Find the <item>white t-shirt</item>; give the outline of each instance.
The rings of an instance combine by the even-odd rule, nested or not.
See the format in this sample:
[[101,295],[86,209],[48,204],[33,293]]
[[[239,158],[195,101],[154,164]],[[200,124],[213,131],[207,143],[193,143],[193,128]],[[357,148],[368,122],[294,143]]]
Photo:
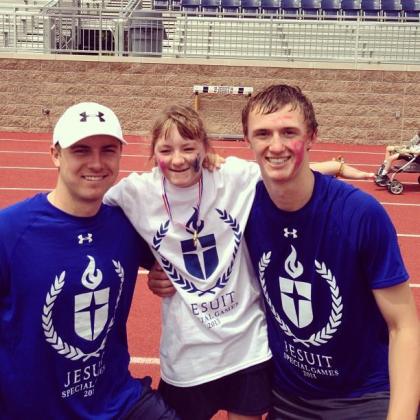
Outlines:
[[255,193],[255,185],[259,178],[258,165],[230,156],[220,170],[213,172],[203,170],[203,188],[198,220],[195,227],[198,231],[198,241],[194,245],[191,221],[198,202],[199,192],[198,184],[185,188],[178,188],[166,182],[165,188],[172,220],[164,203],[161,171],[156,167],[152,172],[141,175],[134,173],[119,182],[105,195],[105,203],[121,206],[127,216],[149,245],[178,291],[173,297],[163,299],[162,314],[163,323],[160,349],[161,375],[165,382],[180,387],[188,387],[208,382],[268,360],[271,356],[267,340],[267,328],[258,283],[251,265],[243,234]]

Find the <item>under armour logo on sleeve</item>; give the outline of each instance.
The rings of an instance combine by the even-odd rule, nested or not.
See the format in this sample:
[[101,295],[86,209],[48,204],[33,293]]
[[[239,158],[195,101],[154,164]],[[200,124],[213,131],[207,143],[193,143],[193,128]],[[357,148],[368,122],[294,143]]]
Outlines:
[[287,227],[283,229],[284,233],[284,237],[288,238],[286,237],[293,236],[291,237],[296,238],[298,237],[297,232],[297,230],[296,229],[292,229],[290,232]]
[[86,112],[82,112],[81,114],[80,112],[80,118],[81,116],[80,122],[85,122],[88,120],[86,119],[91,117],[95,118],[98,118],[100,122],[105,122],[104,115],[102,112],[98,112],[97,114],[87,114]]
[[78,235],[78,244],[83,244],[86,240],[86,242],[91,243],[93,241],[93,237],[92,233],[89,233],[85,236],[81,235],[83,234]]

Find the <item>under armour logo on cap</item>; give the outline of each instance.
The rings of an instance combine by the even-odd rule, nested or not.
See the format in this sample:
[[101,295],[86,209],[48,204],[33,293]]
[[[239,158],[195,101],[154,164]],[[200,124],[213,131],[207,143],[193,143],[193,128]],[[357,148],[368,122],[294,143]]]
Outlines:
[[88,114],[85,112],[80,113],[80,118],[81,116],[80,122],[86,122],[88,117],[98,118],[100,122],[105,122],[104,115],[105,114],[101,112],[99,110],[97,114]]
[[123,137],[121,125],[118,118],[112,110],[105,106],[94,102],[83,102],[71,106],[64,112],[58,120],[55,126],[53,136],[53,145],[57,144],[62,148],[67,148],[79,141],[94,136],[107,136],[114,137],[122,143],[127,144]]
[[296,238],[298,237],[297,235],[297,231],[296,229],[292,229],[290,232],[287,227],[283,229],[284,233],[284,237],[286,237],[286,238],[290,236],[294,237],[292,238]]

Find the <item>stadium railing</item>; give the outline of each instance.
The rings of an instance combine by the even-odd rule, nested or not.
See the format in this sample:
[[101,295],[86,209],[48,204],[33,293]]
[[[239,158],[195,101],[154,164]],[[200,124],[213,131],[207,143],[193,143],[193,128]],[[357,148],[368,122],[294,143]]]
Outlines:
[[218,11],[208,14],[203,9],[206,0],[201,0],[199,12],[184,11],[141,9],[137,0],[129,0],[121,7],[110,6],[111,2],[97,4],[86,0],[78,7],[63,6],[62,2],[54,1],[43,6],[21,5],[7,8],[0,5],[0,51],[53,53],[58,54],[85,54],[96,55],[207,58],[255,59],[344,62],[365,63],[420,64],[420,20],[409,21],[401,14],[398,20],[388,21],[381,15],[375,20],[368,20],[359,15],[346,16],[338,13],[335,19],[325,19],[325,14],[321,13],[314,18],[308,19],[303,15],[250,13],[235,12],[235,17],[224,17],[218,5]]

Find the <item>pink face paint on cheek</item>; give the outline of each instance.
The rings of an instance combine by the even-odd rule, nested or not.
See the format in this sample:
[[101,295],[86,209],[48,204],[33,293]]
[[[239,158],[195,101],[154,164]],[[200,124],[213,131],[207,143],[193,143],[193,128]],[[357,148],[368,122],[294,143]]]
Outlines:
[[293,140],[289,143],[288,147],[293,151],[295,158],[295,164],[294,171],[298,169],[300,166],[303,160],[305,151],[305,142],[302,140]]
[[167,167],[166,163],[163,160],[159,159],[157,161],[158,167],[159,167],[161,171],[165,171]]

